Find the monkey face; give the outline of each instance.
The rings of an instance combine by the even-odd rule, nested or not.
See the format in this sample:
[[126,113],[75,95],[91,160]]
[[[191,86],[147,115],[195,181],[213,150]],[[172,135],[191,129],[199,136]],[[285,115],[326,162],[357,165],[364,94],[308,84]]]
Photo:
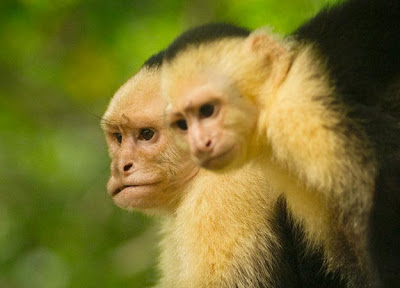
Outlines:
[[179,89],[172,91],[164,91],[172,95],[170,104],[167,110],[167,120],[173,130],[178,136],[183,137],[188,144],[193,160],[197,165],[207,169],[218,170],[218,169],[236,167],[241,160],[249,151],[247,143],[248,138],[252,136],[256,122],[257,116],[257,111],[255,106],[245,98],[241,97],[239,90],[226,79],[214,75],[218,80],[207,79],[207,81],[187,84],[181,78]]
[[102,125],[105,133],[111,159],[111,176],[108,183],[108,191],[117,205],[127,209],[146,209],[157,208],[157,210],[170,209],[179,198],[179,190],[197,173],[198,169],[190,160],[189,154],[176,145],[169,129],[165,124],[163,115],[165,108],[165,103],[160,97],[159,83],[160,85],[159,73],[146,71],[141,71],[118,91],[112,100],[104,116]]

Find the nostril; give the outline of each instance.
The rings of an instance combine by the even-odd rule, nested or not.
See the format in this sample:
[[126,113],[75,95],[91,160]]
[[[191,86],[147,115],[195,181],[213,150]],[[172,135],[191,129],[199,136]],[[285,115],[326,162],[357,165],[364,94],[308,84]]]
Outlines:
[[134,164],[130,163],[126,165],[125,165],[123,169],[125,172],[129,171],[132,167],[133,165]]
[[210,139],[206,144],[206,147],[210,147],[212,142],[211,141]]

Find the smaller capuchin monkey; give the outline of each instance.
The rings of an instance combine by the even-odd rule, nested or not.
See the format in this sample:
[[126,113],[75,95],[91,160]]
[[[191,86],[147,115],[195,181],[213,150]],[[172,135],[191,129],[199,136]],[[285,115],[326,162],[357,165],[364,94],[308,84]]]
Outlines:
[[[186,139],[193,159],[200,166],[221,175],[251,166],[264,171],[264,176],[274,190],[283,192],[288,209],[295,224],[304,229],[306,248],[305,255],[315,249],[322,249],[326,271],[340,273],[346,287],[400,287],[399,229],[400,225],[399,197],[400,161],[400,92],[400,0],[350,0],[322,12],[285,39],[261,28],[248,35],[226,35],[213,33],[199,40],[197,31],[216,30],[217,25],[199,27],[182,34],[166,49],[162,69],[162,93],[169,102],[166,118],[176,133]],[[250,217],[256,209],[242,206]]]
[[[117,91],[104,114],[102,123],[111,157],[111,175],[108,185],[108,190],[115,203],[124,209],[141,211],[145,213],[162,215],[162,235],[160,264],[161,278],[157,288],[229,288],[234,287],[251,288],[342,287],[340,276],[323,270],[323,260],[318,250],[305,253],[303,231],[293,223],[286,209],[286,204],[277,191],[271,188],[261,166],[249,163],[236,170],[217,174],[198,167],[191,161],[188,151],[175,140],[164,119],[166,104],[160,96],[161,69],[161,53],[149,59],[141,69]],[[226,26],[218,34],[248,33],[245,29]],[[200,31],[196,35],[203,38],[206,31]]]

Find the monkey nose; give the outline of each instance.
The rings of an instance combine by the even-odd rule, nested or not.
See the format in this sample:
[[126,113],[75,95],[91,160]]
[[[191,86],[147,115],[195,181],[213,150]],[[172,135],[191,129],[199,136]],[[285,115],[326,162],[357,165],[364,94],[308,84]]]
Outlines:
[[133,164],[131,163],[127,164],[126,164],[123,169],[125,173],[126,172],[129,171],[133,166]]
[[122,174],[128,174],[132,172],[133,171],[134,165],[132,161],[128,161],[130,162],[125,162],[121,163],[120,169],[119,169]]
[[194,146],[193,153],[196,157],[200,157],[205,156],[209,154],[213,151],[213,141],[210,139],[206,139],[208,140],[196,142]]

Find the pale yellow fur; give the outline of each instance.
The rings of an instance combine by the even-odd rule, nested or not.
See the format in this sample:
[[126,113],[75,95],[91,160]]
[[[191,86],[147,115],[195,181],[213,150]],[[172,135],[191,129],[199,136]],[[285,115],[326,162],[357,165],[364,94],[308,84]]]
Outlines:
[[[271,58],[249,57],[243,39],[235,38],[220,41],[187,50],[172,61],[164,65],[162,89],[166,91],[177,91],[183,87],[187,90],[205,75],[209,75],[208,81],[212,82],[220,79],[229,82],[258,107],[259,115],[257,129],[253,140],[246,139],[252,147],[251,154],[261,156],[263,160],[259,163],[273,189],[284,192],[290,210],[293,214],[296,221],[304,226],[310,250],[315,245],[323,245],[328,269],[346,268],[347,265],[354,265],[369,277],[373,278],[367,247],[367,225],[373,197],[375,173],[375,159],[364,160],[371,155],[365,148],[366,137],[360,132],[359,136],[349,135],[341,128],[348,119],[346,110],[334,94],[334,86],[327,78],[323,63],[313,47],[289,41],[283,43],[283,49],[287,49],[291,63],[286,75],[277,87],[271,88],[270,72],[280,68],[270,63]],[[344,241],[348,245],[351,256],[342,253],[340,244]],[[179,102],[179,93],[167,95],[173,103]],[[257,219],[255,213],[246,213],[245,217],[256,217],[245,221],[253,221]],[[229,241],[232,239],[220,239],[220,241]],[[248,204],[253,200],[247,197]],[[227,75],[225,79],[220,75]]]
[[[278,196],[276,191],[271,190],[262,170],[257,165],[249,164],[240,169],[226,174],[216,174],[202,169],[189,188],[189,192],[174,215],[164,221],[161,261],[161,266],[164,271],[159,287],[171,288],[230,287],[250,288],[255,287],[260,279],[266,279],[266,273],[279,273],[274,271],[259,270],[255,267],[258,257],[260,262],[264,259],[269,259],[270,265],[274,268],[275,255],[276,251],[271,251],[271,243],[279,246],[278,240],[271,230],[269,219],[273,213],[273,208]],[[267,287],[274,287],[274,282],[264,283]],[[262,275],[257,275],[259,271]]]
[[[359,211],[347,211],[353,209],[359,209],[365,215],[355,215],[362,218],[354,218],[354,223],[359,230],[361,225],[365,225],[372,202],[375,173],[374,159],[362,165],[362,158],[369,152],[359,149],[358,145],[366,139],[349,138],[340,131],[340,122],[347,121],[345,108],[333,103],[334,97],[333,91],[324,75],[323,65],[315,59],[315,51],[310,47],[303,47],[295,59],[285,81],[275,95],[268,99],[260,116],[261,121],[260,130],[266,131],[268,140],[272,148],[273,156],[278,163],[288,168],[289,172],[295,174],[304,185],[320,192],[330,202],[335,203],[344,198],[348,206],[341,206],[341,213],[359,214]],[[306,219],[309,229],[320,229],[313,219]],[[344,215],[336,214],[339,219]],[[305,215],[313,214],[306,211]],[[309,209],[314,209],[311,205]]]
[[[264,166],[259,166],[263,161],[251,162],[236,170],[218,174],[201,169],[197,174],[189,173],[190,178],[184,176],[191,167],[180,164],[189,158],[180,145],[164,130],[168,130],[161,118],[160,109],[164,102],[159,98],[159,70],[143,69],[120,88],[111,102],[104,116],[103,127],[109,135],[113,126],[125,126],[133,131],[138,128],[150,126],[165,134],[166,148],[157,150],[158,154],[148,158],[141,170],[149,169],[156,172],[162,168],[162,173],[172,179],[177,179],[181,183],[169,182],[174,187],[179,186],[173,192],[167,187],[150,195],[157,198],[168,198],[161,204],[141,210],[145,213],[162,215],[162,234],[160,264],[161,278],[157,287],[164,288],[234,288],[275,287],[275,275],[280,275],[278,270],[280,259],[280,245],[277,233],[274,232],[275,206],[280,193],[276,190],[272,189],[265,175]],[[117,150],[122,148],[110,148],[110,155],[116,157]],[[112,135],[113,129],[108,139],[111,145],[115,140]]]

